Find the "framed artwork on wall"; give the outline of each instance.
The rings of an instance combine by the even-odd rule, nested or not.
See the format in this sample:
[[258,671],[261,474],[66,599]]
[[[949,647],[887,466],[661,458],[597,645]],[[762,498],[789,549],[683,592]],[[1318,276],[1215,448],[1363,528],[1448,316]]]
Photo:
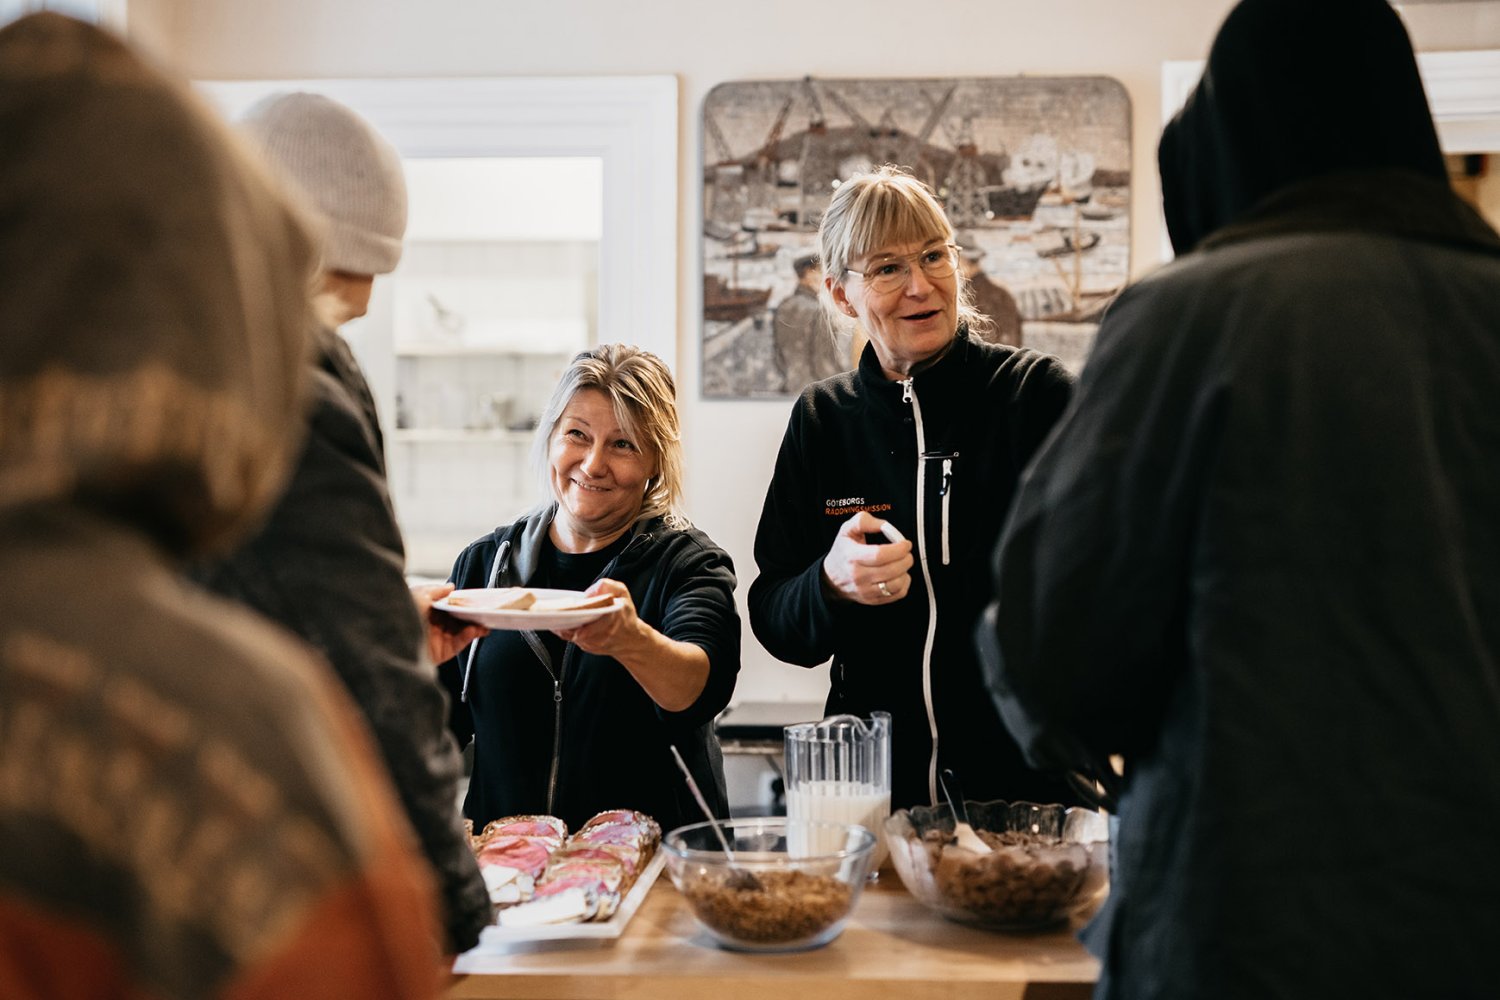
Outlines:
[[710,398],[776,397],[797,393],[808,382],[852,367],[862,335],[831,324],[818,260],[817,227],[833,190],[851,175],[888,162],[906,167],[934,191],[953,222],[977,305],[997,323],[993,339],[1046,351],[1077,367],[1086,355],[1100,314],[1129,278],[1131,176],[1130,103],[1121,83],[1107,77],[976,77],[920,79],[806,79],[790,81],[737,81],[720,84],[705,97],[702,115],[702,390]]

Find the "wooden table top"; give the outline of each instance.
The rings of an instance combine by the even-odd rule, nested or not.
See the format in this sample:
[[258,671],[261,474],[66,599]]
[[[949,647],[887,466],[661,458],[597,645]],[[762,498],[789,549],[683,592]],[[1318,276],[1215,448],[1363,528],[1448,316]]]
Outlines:
[[1074,937],[1080,923],[1035,934],[1000,934],[953,923],[926,909],[906,892],[894,871],[887,870],[866,890],[840,937],[821,949],[791,954],[747,954],[721,950],[695,923],[690,911],[665,874],[658,880],[621,936],[610,943],[574,942],[538,950],[471,952],[458,959],[448,997],[500,1000],[808,1000],[1022,1000],[1084,1000],[1090,996],[1100,967]]

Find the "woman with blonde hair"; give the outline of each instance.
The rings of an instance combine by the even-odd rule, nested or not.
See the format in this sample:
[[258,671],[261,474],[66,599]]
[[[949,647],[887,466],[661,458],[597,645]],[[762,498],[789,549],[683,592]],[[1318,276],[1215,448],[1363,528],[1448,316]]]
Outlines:
[[1030,350],[988,343],[971,335],[979,318],[968,303],[952,226],[928,187],[901,168],[889,166],[846,180],[834,194],[820,227],[826,287],[836,312],[869,337],[856,369],[809,385],[795,403],[765,502],[754,549],[760,572],[748,595],[752,627],[763,645],[781,660],[809,667],[833,660],[828,713],[892,713],[892,806],[936,803],[939,770],[953,767],[972,798],[1076,801],[1065,779],[1029,770],[999,716],[983,681],[973,636],[989,587],[988,560],[1024,466],[1068,403],[1073,378],[1055,359]]
[[502,815],[541,813],[558,816],[575,828],[597,811],[627,807],[652,815],[664,829],[697,819],[698,810],[673,762],[669,748],[678,748],[716,813],[728,815],[722,757],[711,725],[732,694],[739,667],[740,624],[733,598],[735,579],[729,556],[681,514],[681,449],[673,376],[660,358],[633,346],[608,343],[575,356],[543,410],[532,453],[547,498],[537,509],[469,545],[455,562],[451,580],[459,588],[520,586],[584,591],[616,597],[622,607],[580,627],[552,632],[496,630],[441,666],[454,700],[452,727],[461,744],[474,743],[474,768],[464,810],[477,828]]

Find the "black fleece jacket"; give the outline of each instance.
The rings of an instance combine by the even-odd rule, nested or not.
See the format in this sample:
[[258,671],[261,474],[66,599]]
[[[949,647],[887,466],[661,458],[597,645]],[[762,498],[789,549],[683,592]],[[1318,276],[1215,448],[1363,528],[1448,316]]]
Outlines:
[[[439,667],[454,704],[450,726],[461,745],[475,742],[474,766],[464,812],[478,826],[505,814],[551,813],[576,828],[598,811],[627,807],[650,814],[665,830],[703,818],[667,748],[676,745],[717,816],[729,814],[722,756],[711,723],[730,701],[739,669],[741,628],[733,597],[735,578],[730,557],[699,530],[668,527],[660,519],[636,526],[623,550],[599,574],[627,585],[640,618],[670,638],[700,646],[710,658],[709,681],[694,704],[681,712],[667,712],[655,704],[620,662],[567,645],[556,668],[560,673],[559,700],[554,701],[554,676],[529,648],[522,660],[502,655],[501,644],[485,639]],[[457,559],[451,578],[458,588],[528,585],[536,571],[541,544],[556,508],[548,506],[471,544]],[[555,789],[549,794],[553,756],[558,762]]]
[[[972,633],[990,590],[989,558],[1023,468],[1068,403],[1073,378],[1055,359],[1029,350],[974,341],[962,327],[949,353],[906,383],[887,380],[868,347],[858,369],[809,385],[793,408],[754,543],[759,573],[748,594],[754,633],[772,654],[789,663],[812,667],[834,657],[828,713],[892,713],[893,807],[933,802],[933,737],[923,679],[929,674],[938,766],[955,768],[969,797],[1076,802],[1062,778],[1031,771],[1004,727],[980,675]],[[821,565],[842,523],[862,509],[892,523],[916,544],[911,590],[903,600],[879,607],[828,601],[821,586]],[[936,615],[936,626],[928,654],[929,624]]]

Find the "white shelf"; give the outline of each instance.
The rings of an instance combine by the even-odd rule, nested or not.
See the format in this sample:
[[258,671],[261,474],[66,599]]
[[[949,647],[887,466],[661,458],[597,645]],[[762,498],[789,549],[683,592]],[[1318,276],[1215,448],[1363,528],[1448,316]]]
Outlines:
[[389,433],[393,441],[405,443],[498,443],[521,444],[528,443],[534,438],[534,431],[528,430],[489,429],[481,430],[438,428],[396,428]]
[[408,574],[439,580],[446,580],[457,556],[472,542],[488,533],[494,527],[511,523],[535,505],[534,501],[520,502],[507,502],[502,500],[491,506],[470,531],[433,528],[417,528],[404,538]]

